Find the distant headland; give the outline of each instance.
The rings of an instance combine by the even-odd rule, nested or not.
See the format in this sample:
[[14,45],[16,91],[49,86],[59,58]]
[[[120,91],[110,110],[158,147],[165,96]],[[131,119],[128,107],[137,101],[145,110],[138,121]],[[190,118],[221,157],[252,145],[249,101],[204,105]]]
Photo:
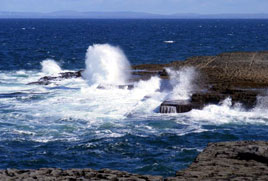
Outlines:
[[88,12],[66,11],[59,11],[46,13],[34,12],[10,12],[2,11],[0,14],[0,19],[14,19],[18,18],[27,19],[268,19],[268,13],[266,14],[262,13],[258,14],[203,14],[187,13],[165,14],[158,14],[139,12],[130,12],[126,11],[116,12]]

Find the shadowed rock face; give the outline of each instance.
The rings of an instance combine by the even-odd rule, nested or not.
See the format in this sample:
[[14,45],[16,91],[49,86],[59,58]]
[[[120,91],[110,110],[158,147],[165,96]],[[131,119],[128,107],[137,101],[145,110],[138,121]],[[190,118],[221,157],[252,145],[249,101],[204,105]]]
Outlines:
[[191,111],[193,109],[201,109],[203,108],[205,104],[203,103],[197,103],[190,101],[180,100],[176,100],[178,101],[164,101],[160,106],[160,113],[182,113]]
[[204,151],[198,155],[194,162],[186,170],[178,171],[174,177],[164,178],[160,176],[156,176],[133,174],[122,171],[119,171],[107,169],[98,170],[98,171],[90,169],[73,169],[65,170],[54,168],[44,168],[36,170],[20,170],[14,169],[0,170],[0,180],[104,180],[123,181],[128,180],[151,181],[167,181],[210,180],[268,180],[268,142],[260,141],[240,141],[236,142],[230,142],[210,143]]
[[182,113],[191,111],[193,109],[200,109],[204,108],[204,106],[211,104],[219,104],[219,103],[227,98],[231,98],[232,102],[232,106],[238,103],[242,104],[244,108],[249,109],[250,109],[254,108],[257,103],[257,95],[261,92],[254,90],[250,90],[228,89],[220,89],[222,90],[215,91],[209,90],[211,91],[203,92],[199,92],[195,93],[191,96],[191,100],[187,101],[178,100],[172,101],[164,101],[160,106],[160,113]]

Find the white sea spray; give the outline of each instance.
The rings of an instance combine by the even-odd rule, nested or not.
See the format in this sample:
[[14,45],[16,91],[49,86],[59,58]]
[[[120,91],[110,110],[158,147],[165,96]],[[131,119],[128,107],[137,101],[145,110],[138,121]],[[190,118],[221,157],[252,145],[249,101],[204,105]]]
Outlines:
[[130,76],[130,66],[129,62],[127,58],[123,52],[119,47],[112,46],[108,44],[94,44],[96,45],[89,46],[86,55],[85,66],[86,64],[85,70],[83,73],[83,77],[87,80],[89,84],[113,84],[117,85],[124,84],[126,83]]

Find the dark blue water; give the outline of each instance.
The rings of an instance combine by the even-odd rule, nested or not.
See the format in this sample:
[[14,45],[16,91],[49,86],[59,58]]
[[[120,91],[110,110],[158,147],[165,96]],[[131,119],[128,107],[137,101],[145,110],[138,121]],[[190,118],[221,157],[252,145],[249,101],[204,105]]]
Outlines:
[[[1,70],[35,69],[40,68],[40,61],[47,58],[52,58],[62,63],[63,68],[73,69],[74,68],[84,68],[84,58],[86,50],[89,45],[100,43],[107,43],[121,47],[126,54],[132,64],[155,63],[165,63],[176,60],[183,60],[189,57],[199,55],[215,55],[223,52],[244,51],[255,51],[268,50],[268,20],[0,20],[0,50]],[[167,44],[162,41],[176,41],[172,44]]]
[[[268,50],[268,20],[0,20],[0,169],[17,168],[23,169],[28,168],[57,167],[62,168],[108,168],[128,171],[135,173],[174,176],[176,171],[187,167],[209,142],[244,140],[268,140],[268,115],[262,105],[258,105],[254,110],[246,111],[241,107],[232,108],[227,102],[220,105],[208,106],[202,110],[194,110],[188,113],[175,115],[160,115],[156,110],[167,93],[158,91],[157,82],[149,81],[143,84],[141,89],[138,85],[133,91],[123,90],[97,90],[91,87],[83,79],[60,82],[47,86],[26,84],[46,75],[41,69],[40,62],[48,58],[53,59],[60,64],[62,69],[77,70],[85,67],[85,54],[89,45],[107,43],[111,45],[118,46],[124,51],[131,64],[156,63],[166,63],[176,60],[183,60],[189,57],[199,55],[215,55],[223,52]],[[163,41],[175,41],[167,44]],[[152,86],[155,90],[151,91]]]

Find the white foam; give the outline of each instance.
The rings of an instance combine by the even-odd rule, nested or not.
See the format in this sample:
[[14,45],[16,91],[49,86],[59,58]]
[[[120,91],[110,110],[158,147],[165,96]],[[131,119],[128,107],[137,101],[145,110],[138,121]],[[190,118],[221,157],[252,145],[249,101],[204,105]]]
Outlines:
[[125,84],[129,78],[130,74],[130,65],[126,57],[123,52],[119,47],[115,47],[108,44],[96,44],[92,46],[89,46],[86,55],[86,62],[85,60],[86,67],[85,71],[83,73],[83,77],[88,80],[89,84],[93,85],[94,84],[114,84],[116,85]]
[[[260,98],[258,105],[253,111],[245,111],[240,105],[233,107],[231,105],[231,100],[227,99],[219,105],[208,105],[202,110],[193,110],[190,112],[182,114],[161,114],[157,113],[157,109],[162,102],[167,99],[189,99],[195,87],[193,81],[198,76],[193,68],[187,68],[176,71],[168,69],[170,80],[171,90],[161,90],[164,85],[162,80],[158,77],[153,77],[149,80],[136,82],[132,90],[124,89],[118,89],[117,86],[107,86],[106,89],[99,89],[91,84],[97,85],[101,83],[112,84],[126,83],[129,76],[129,64],[126,57],[119,48],[108,45],[96,45],[89,47],[86,60],[87,71],[83,76],[88,79],[85,80],[80,78],[63,80],[49,86],[31,85],[24,85],[37,79],[45,73],[29,71],[0,72],[0,93],[24,92],[33,93],[43,93],[40,99],[31,99],[31,93],[27,96],[19,98],[1,98],[1,111],[8,111],[4,114],[0,114],[0,122],[9,123],[20,126],[14,131],[20,136],[27,135],[34,141],[45,142],[59,140],[79,140],[80,135],[84,133],[94,132],[95,136],[100,138],[107,137],[121,137],[129,133],[140,136],[156,135],[160,135],[164,133],[173,133],[179,135],[208,131],[201,126],[206,125],[213,125],[234,123],[237,124],[263,124],[268,125],[268,114],[263,110],[267,107],[265,102],[268,102],[266,98]],[[52,66],[46,65],[47,73],[54,73],[62,71],[59,67],[52,71],[57,64],[52,61]],[[186,125],[185,127],[177,129],[172,126],[169,127],[165,122],[172,122],[172,124]],[[164,124],[161,127],[151,124],[158,121]],[[0,131],[8,131],[0,127]],[[22,127],[28,127],[24,130],[21,130]],[[125,66],[128,71],[123,70]]]
[[203,110],[193,110],[188,114],[189,118],[193,122],[197,122],[201,124],[217,124],[215,125],[223,124],[227,124],[231,123],[238,124],[263,124],[268,125],[268,114],[262,111],[261,115],[260,112],[255,109],[254,109],[250,111],[246,111],[240,104],[233,106],[230,98],[226,98],[220,105],[210,105],[206,106]]
[[175,100],[188,100],[192,94],[195,86],[193,83],[193,81],[197,76],[197,74],[194,68],[192,67],[186,67],[177,71],[170,69],[166,69],[169,75],[170,79],[170,83],[172,86],[172,91],[169,95],[168,99]]
[[171,44],[175,43],[175,41],[171,40],[167,40],[169,41],[164,41],[164,43]]
[[59,72],[63,72],[62,71],[60,67],[56,62],[56,61],[51,59],[47,59],[41,62],[42,68],[42,72],[46,74],[52,74],[50,75],[61,73]]

